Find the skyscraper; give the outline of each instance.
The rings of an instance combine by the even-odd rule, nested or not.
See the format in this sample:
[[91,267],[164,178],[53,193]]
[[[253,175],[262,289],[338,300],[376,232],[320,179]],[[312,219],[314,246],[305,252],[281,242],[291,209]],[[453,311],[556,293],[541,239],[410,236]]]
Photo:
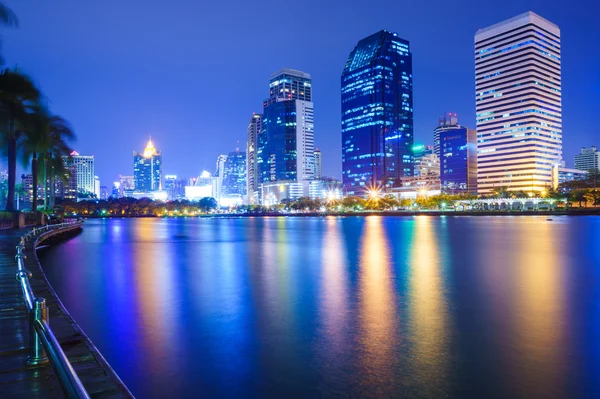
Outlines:
[[297,182],[300,186],[314,178],[314,124],[312,94],[312,81],[309,74],[291,69],[280,69],[271,76],[270,83],[270,97],[264,101],[264,108],[261,132],[258,136],[257,165],[258,184],[272,183],[285,181],[290,182]]
[[221,196],[238,196],[241,200],[246,194],[246,154],[240,151],[237,147],[236,150],[229,153],[224,164],[224,170],[221,191]]
[[118,194],[119,198],[128,197],[132,197],[135,185],[135,181],[134,176],[124,176],[120,175],[119,178],[119,192]]
[[441,156],[440,161],[440,177],[443,192],[457,194],[464,193],[477,194],[477,138],[475,130],[464,127],[459,128],[443,130],[439,134]]
[[582,147],[580,153],[575,156],[575,168],[580,170],[589,171],[600,171],[600,153],[594,145],[588,148]]
[[321,151],[317,148],[314,152],[315,168],[315,174],[314,178],[317,179],[321,179],[322,175],[322,155]]
[[561,162],[562,154],[561,66],[560,30],[557,26],[532,12],[528,12],[478,31],[475,36],[475,65],[478,154],[478,193],[487,194],[500,187],[506,187],[510,190],[543,191],[552,185],[552,168]]
[[225,172],[225,163],[227,159],[227,155],[222,154],[218,156],[216,163],[216,170],[213,176],[215,180],[216,184],[216,188],[214,191],[214,198],[218,201],[220,198],[223,181],[224,176]]
[[458,124],[458,117],[456,113],[445,113],[439,120],[439,124],[434,130],[434,151],[437,157],[441,159],[440,142],[440,133],[447,130],[458,129],[464,128]]
[[55,186],[55,194],[56,198],[61,198],[65,200],[76,200],[78,191],[77,186],[77,167],[74,163],[67,166],[65,165],[64,175],[64,179],[56,179]]
[[262,129],[262,114],[253,113],[248,126],[247,131],[248,138],[247,147],[247,192],[249,203],[257,202],[258,184],[257,152],[258,148],[258,136]]
[[348,194],[364,194],[366,187],[398,185],[402,176],[413,176],[413,160],[412,156],[413,134],[412,55],[409,48],[409,42],[400,38],[394,33],[383,30],[366,38],[360,40],[348,58],[341,77],[342,133],[342,164],[343,186]]
[[138,192],[148,192],[157,191],[162,189],[162,156],[160,151],[157,151],[150,138],[143,153],[133,152],[134,166],[134,189]]
[[67,170],[74,166],[76,171],[77,187],[77,192],[81,194],[93,194],[95,191],[94,157],[95,156],[83,156],[74,151],[68,156],[64,156],[63,161]]

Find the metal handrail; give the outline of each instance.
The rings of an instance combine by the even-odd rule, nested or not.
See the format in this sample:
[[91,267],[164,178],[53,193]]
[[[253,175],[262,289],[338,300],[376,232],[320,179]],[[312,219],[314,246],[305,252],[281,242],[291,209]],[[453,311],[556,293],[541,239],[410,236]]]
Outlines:
[[30,352],[26,362],[30,365],[52,364],[65,395],[70,398],[87,399],[91,398],[84,387],[50,327],[48,309],[44,298],[34,296],[29,280],[32,274],[24,265],[25,254],[23,253],[26,241],[38,239],[52,231],[76,225],[81,225],[81,221],[45,226],[33,229],[21,238],[16,252],[17,268],[16,278],[20,283],[29,315],[30,333],[29,331]]

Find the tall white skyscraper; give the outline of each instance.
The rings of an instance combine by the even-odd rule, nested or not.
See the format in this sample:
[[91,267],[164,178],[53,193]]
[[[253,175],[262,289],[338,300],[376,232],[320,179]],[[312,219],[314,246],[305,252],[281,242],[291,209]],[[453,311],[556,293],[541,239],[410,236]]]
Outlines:
[[258,194],[258,183],[259,185],[258,176],[257,156],[258,146],[258,136],[262,129],[262,115],[260,114],[253,113],[247,129],[248,140],[247,145],[247,157],[246,159],[247,169],[246,173],[247,177],[247,194],[249,203],[253,203],[258,202],[256,197]]
[[95,187],[94,156],[85,156],[81,155],[74,150],[69,156],[64,156],[63,160],[67,168],[74,166],[76,171],[77,189],[79,193],[95,194]]
[[552,168],[562,160],[562,133],[560,31],[557,26],[532,12],[528,12],[502,22],[480,30],[475,34],[475,57],[478,164],[478,193],[489,194],[496,188],[505,187],[513,191],[521,190],[532,192],[548,189],[552,184]]

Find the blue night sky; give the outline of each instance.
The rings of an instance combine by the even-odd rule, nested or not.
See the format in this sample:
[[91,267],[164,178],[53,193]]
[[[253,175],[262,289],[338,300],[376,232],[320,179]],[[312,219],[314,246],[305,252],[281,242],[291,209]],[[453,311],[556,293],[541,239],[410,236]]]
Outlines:
[[132,150],[142,150],[150,134],[163,154],[164,173],[190,177],[205,169],[213,172],[217,155],[231,151],[238,145],[245,148],[247,126],[252,112],[262,112],[262,101],[267,97],[269,75],[280,67],[299,69],[312,74],[315,109],[315,142],[323,152],[323,174],[341,178],[340,75],[347,57],[358,40],[384,28],[410,41],[413,57],[415,142],[431,144],[432,132],[442,112],[457,112],[461,123],[475,127],[473,40],[476,30],[531,10],[561,27],[562,45],[563,121],[564,157],[570,167],[580,146],[600,145],[600,50],[599,2],[595,0],[516,0],[408,1],[308,0],[293,3],[280,1],[114,0],[95,1],[69,0],[46,1],[4,0],[20,18],[20,29],[2,28],[3,54],[8,66],[16,65],[35,79],[49,99],[52,111],[70,120],[79,138],[74,147],[83,155],[96,155],[96,172],[105,186],[122,174],[133,174]]

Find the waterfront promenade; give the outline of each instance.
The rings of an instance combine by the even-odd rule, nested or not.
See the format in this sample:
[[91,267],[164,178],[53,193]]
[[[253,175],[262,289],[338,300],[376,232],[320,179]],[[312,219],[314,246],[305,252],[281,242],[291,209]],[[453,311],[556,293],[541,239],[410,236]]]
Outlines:
[[[50,363],[36,367],[28,367],[25,362],[29,352],[29,329],[28,314],[20,285],[14,276],[17,270],[15,258],[15,249],[20,237],[27,233],[27,229],[0,229],[0,396],[4,398],[63,398],[64,394],[53,368]],[[62,348],[90,396],[106,398],[126,398],[132,396],[86,335],[81,330],[66,310],[45,278],[33,249],[34,241],[27,242],[25,266],[32,274],[30,281],[33,292],[36,297],[44,297],[49,308],[50,325]]]

